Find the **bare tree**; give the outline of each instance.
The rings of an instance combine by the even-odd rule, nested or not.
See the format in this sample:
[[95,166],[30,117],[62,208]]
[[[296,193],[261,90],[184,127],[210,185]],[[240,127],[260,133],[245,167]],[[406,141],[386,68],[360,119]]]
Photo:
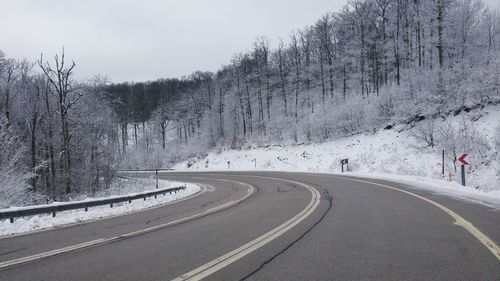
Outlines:
[[284,112],[285,116],[288,116],[287,100],[286,83],[286,77],[287,73],[286,68],[286,61],[284,45],[283,41],[281,40],[278,46],[277,52],[276,53],[276,57],[278,69],[279,77],[279,83],[284,103]]
[[27,108],[29,108],[29,115],[27,115],[25,119],[26,125],[30,139],[31,168],[34,173],[31,183],[33,191],[37,192],[37,181],[38,177],[37,164],[38,162],[36,158],[38,150],[37,143],[37,134],[40,127],[43,116],[42,111],[42,102],[43,92],[46,91],[45,87],[46,85],[44,77],[38,76],[32,77],[31,85],[24,95],[26,102]]
[[461,42],[460,41],[461,51],[461,59],[463,60],[466,54],[468,42],[470,35],[471,31],[479,24],[481,14],[484,8],[484,2],[481,0],[458,0],[458,12],[457,16],[459,17],[458,21],[459,25],[459,31]]
[[427,119],[419,122],[413,130],[411,130],[409,134],[418,141],[424,143],[424,148],[427,147],[434,147],[435,145],[435,137],[436,131],[435,120],[431,118]]
[[26,60],[19,61],[12,59],[5,59],[2,66],[4,75],[0,75],[0,78],[2,78],[4,86],[1,92],[3,92],[3,105],[5,117],[9,125],[11,123],[12,115],[12,105],[15,99],[21,92],[26,90],[29,82],[29,74],[33,66],[34,65]]
[[438,38],[437,40],[436,47],[438,51],[438,60],[440,68],[443,68],[444,64],[444,57],[445,41],[444,43],[445,37],[444,33],[445,25],[445,19],[450,6],[455,0],[432,0],[433,5],[433,10],[435,14],[437,23]]
[[56,66],[52,66],[48,61],[44,62],[42,55],[38,63],[43,72],[52,86],[51,94],[54,95],[57,100],[58,110],[57,112],[60,118],[61,134],[61,141],[62,145],[61,150],[61,154],[63,161],[63,173],[65,192],[69,194],[71,191],[71,144],[71,132],[69,126],[69,112],[75,104],[77,104],[83,94],[74,90],[71,79],[76,64],[73,62],[68,66],[65,65],[65,58],[64,47],[61,56],[56,55],[54,59]]

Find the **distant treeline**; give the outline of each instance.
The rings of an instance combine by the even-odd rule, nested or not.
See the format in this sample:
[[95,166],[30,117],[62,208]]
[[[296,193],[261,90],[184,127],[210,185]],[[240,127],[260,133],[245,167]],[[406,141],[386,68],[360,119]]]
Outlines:
[[[151,128],[142,128],[143,143],[150,151],[155,146],[168,150],[165,142],[175,140],[172,144],[177,159],[189,155],[194,156],[216,146],[240,147],[246,143],[257,144],[288,142],[297,143],[323,140],[356,133],[399,122],[410,122],[430,116],[437,116],[466,107],[500,100],[500,20],[499,11],[488,8],[481,0],[358,0],[349,2],[342,11],[326,14],[315,23],[291,34],[287,42],[276,42],[272,48],[269,38],[257,38],[247,52],[236,54],[230,63],[214,73],[197,72],[184,79],[160,80],[152,82],[114,85],[108,89],[122,103],[117,108],[122,124],[148,122]],[[182,157],[176,154],[181,143],[186,149]],[[122,135],[127,135],[127,126],[123,126]],[[135,132],[137,145],[142,144]],[[166,141],[165,136],[173,137]]]

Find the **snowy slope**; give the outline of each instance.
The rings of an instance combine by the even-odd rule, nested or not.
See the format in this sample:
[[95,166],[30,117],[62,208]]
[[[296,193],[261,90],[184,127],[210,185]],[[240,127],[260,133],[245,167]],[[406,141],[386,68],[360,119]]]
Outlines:
[[[459,174],[454,171],[453,163],[449,159],[445,159],[445,178],[441,174],[441,149],[435,148],[424,148],[411,134],[411,129],[400,125],[388,130],[380,130],[317,144],[308,144],[292,146],[283,146],[277,145],[265,147],[251,147],[240,150],[227,150],[210,152],[204,159],[185,161],[176,165],[174,169],[205,170],[269,170],[340,173],[340,159],[349,158],[349,172],[355,175],[390,179],[415,185],[438,192],[482,202],[500,208],[500,186],[498,156],[495,143],[495,128],[500,125],[500,106],[492,106],[473,112],[460,114],[438,122],[458,122],[464,118],[473,120],[476,131],[481,134],[489,142],[490,148],[486,159],[492,160],[483,164],[484,160],[476,155],[469,156],[472,165],[467,167],[467,188],[459,185]],[[450,173],[452,181],[448,182]]]

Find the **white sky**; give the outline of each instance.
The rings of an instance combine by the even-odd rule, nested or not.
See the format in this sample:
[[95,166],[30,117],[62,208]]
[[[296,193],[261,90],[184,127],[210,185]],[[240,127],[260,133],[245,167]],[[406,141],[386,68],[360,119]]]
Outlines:
[[86,79],[97,73],[107,75],[113,82],[153,80],[162,77],[178,77],[189,74],[196,70],[206,70],[215,71],[222,65],[229,63],[234,53],[248,50],[257,36],[268,36],[274,44],[281,37],[287,39],[291,31],[313,24],[321,16],[327,12],[338,11],[346,4],[346,0],[169,0],[161,1],[95,0],[0,0],[0,49],[4,51],[8,57],[38,60],[42,51],[45,58],[50,59],[65,46],[66,58],[71,58],[77,63],[76,74],[79,79]]
[[[257,36],[267,36],[275,45],[281,36],[286,40],[292,31],[310,25],[327,12],[339,11],[347,2],[346,0],[135,0],[0,0],[0,48],[10,57],[37,60],[41,52],[49,60],[65,46],[67,58],[71,58],[77,63],[76,74],[79,79],[86,79],[97,73],[106,75],[114,82],[152,80],[163,77],[178,77],[189,74],[196,70],[217,70],[221,65],[228,64],[235,53],[248,50]],[[490,5],[499,6],[500,0],[486,0]]]

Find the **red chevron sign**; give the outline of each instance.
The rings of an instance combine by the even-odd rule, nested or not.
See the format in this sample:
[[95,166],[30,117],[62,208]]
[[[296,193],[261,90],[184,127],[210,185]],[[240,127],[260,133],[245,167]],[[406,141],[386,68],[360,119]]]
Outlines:
[[468,153],[465,153],[461,155],[458,159],[458,161],[460,161],[463,165],[467,165],[469,164],[465,159],[468,155]]

